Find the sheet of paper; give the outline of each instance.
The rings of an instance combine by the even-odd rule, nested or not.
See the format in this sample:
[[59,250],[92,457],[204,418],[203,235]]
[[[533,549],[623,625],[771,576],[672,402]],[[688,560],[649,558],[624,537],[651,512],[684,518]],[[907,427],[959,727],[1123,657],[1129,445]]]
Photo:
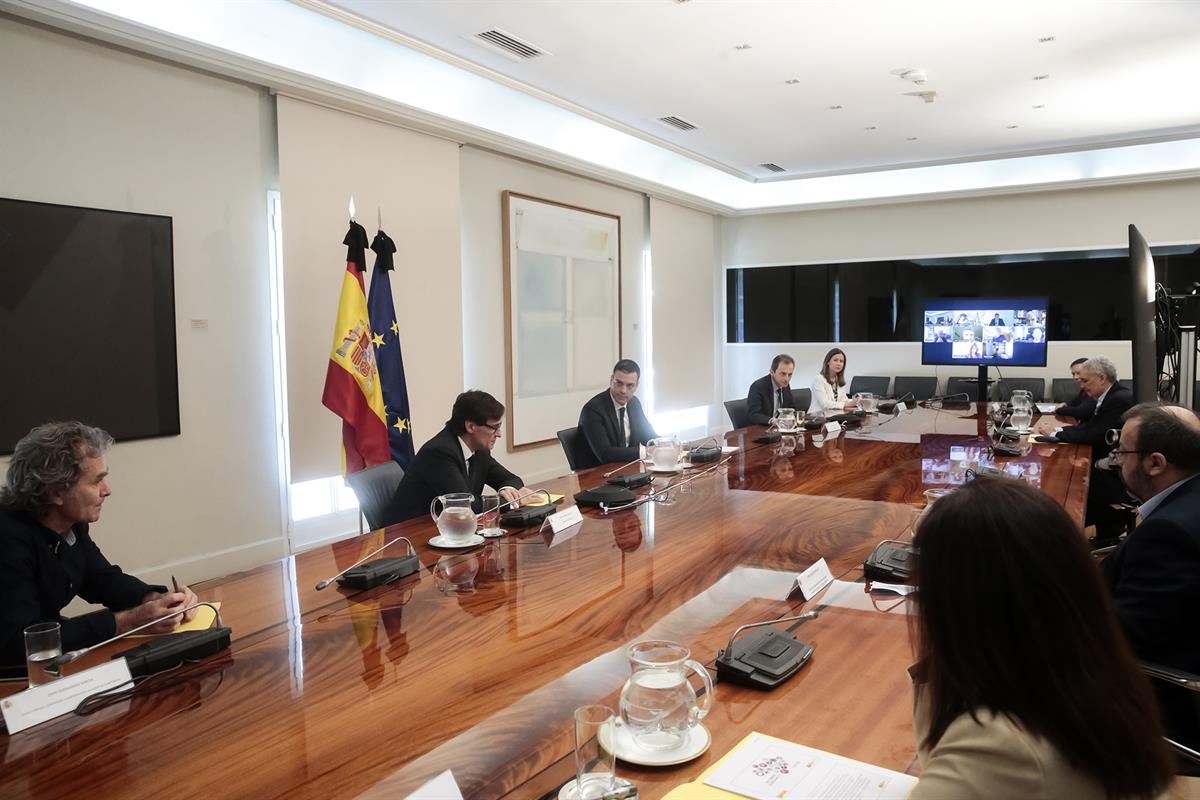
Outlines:
[[[196,609],[196,613],[189,622],[178,624],[171,633],[206,630],[213,626],[216,618],[216,610],[207,606],[201,606]],[[152,638],[162,634],[135,634],[127,637],[131,639]],[[211,604],[219,610],[221,602],[214,602]]]
[[14,735],[27,728],[69,712],[76,708],[80,701],[96,693],[132,682],[126,659],[118,658],[72,675],[67,675],[49,683],[30,688],[6,698],[0,703],[0,707],[9,733]]
[[[522,504],[528,506],[542,506],[547,504],[547,500],[545,494],[537,494],[521,500]],[[551,494],[549,503],[558,503],[564,496],[560,494]]]
[[833,576],[824,558],[820,558],[798,576],[793,584],[792,592],[799,590],[805,600],[811,600],[821,591],[833,582]]
[[753,732],[715,767],[704,775],[704,784],[758,800],[783,800],[801,798],[809,800],[903,800],[918,781],[915,777]]
[[1035,405],[1039,412],[1043,414],[1052,414],[1057,407],[1057,405],[1053,403],[1039,403]]
[[463,800],[463,796],[450,770],[447,770],[408,795],[407,800]]

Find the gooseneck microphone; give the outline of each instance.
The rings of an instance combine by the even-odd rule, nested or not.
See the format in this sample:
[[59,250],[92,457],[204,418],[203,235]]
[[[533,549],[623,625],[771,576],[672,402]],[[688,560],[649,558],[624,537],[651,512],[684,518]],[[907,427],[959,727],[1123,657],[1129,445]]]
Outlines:
[[620,472],[629,467],[642,462],[643,458],[638,458],[628,463],[602,474],[602,477],[606,479],[619,472]]
[[498,505],[496,511],[511,505],[515,502],[518,503],[527,498],[541,494],[546,498],[547,504],[552,504],[553,502],[551,495],[547,490],[542,489],[528,491],[524,494],[519,494],[515,500],[508,500]]
[[45,670],[55,675],[60,674],[61,667],[76,660],[91,651],[113,642],[121,640],[140,631],[202,606],[206,606],[213,609],[216,615],[216,627],[223,627],[219,609],[210,602],[201,601],[185,609],[173,611],[159,618],[146,623],[93,645],[63,653],[50,660]]
[[921,405],[924,405],[935,402],[942,402],[956,398],[960,398],[969,403],[971,399],[969,392],[961,392],[959,393],[950,394],[932,397],[920,402]]
[[316,584],[315,590],[320,591],[327,587],[336,580],[350,570],[360,565],[383,550],[399,541],[405,541],[408,545],[410,556],[416,556],[415,548],[407,537],[400,536],[390,541],[365,556],[353,564],[327,579],[323,580]]

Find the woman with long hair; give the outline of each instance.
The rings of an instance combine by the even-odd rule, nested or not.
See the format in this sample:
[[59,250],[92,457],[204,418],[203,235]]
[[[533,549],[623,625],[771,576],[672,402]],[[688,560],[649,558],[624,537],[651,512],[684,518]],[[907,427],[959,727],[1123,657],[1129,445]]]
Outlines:
[[914,683],[914,725],[923,774],[909,799],[1022,797],[1088,799],[1153,798],[1167,791],[1174,767],[1164,744],[1153,693],[1116,624],[1113,609],[1080,529],[1057,502],[1018,479],[978,478],[934,504],[920,522],[917,534],[917,609],[912,628],[917,662],[910,670]]
[[811,387],[811,402],[808,410],[810,415],[823,415],[851,410],[855,405],[845,389],[845,377],[846,355],[841,349],[835,347],[828,351],[823,360],[821,371],[813,380]]

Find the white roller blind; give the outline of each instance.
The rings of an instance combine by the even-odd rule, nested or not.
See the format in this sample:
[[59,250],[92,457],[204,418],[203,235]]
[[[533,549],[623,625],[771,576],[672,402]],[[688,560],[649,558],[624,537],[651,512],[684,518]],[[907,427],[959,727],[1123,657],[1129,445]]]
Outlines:
[[[395,271],[391,277],[417,447],[440,430],[463,383],[460,236],[459,161],[457,144],[279,95],[278,132],[282,218],[284,302],[291,481],[296,482],[340,473],[341,422],[321,401],[339,295],[345,269],[347,204],[353,194],[358,220],[373,239],[381,212],[384,231],[396,242]],[[368,268],[374,264],[374,254],[368,251]]]
[[653,352],[655,407],[660,412],[714,403],[714,359],[715,341],[713,276],[716,265],[714,217],[651,197],[650,217],[653,300]]

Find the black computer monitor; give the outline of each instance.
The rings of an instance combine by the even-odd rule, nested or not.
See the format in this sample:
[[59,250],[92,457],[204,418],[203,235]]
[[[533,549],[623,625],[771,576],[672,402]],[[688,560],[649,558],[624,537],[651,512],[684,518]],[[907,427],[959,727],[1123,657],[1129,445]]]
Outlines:
[[1036,298],[988,298],[930,299],[926,301],[923,316],[922,365],[988,366],[1045,366],[1047,362],[1046,341],[1046,297]]

